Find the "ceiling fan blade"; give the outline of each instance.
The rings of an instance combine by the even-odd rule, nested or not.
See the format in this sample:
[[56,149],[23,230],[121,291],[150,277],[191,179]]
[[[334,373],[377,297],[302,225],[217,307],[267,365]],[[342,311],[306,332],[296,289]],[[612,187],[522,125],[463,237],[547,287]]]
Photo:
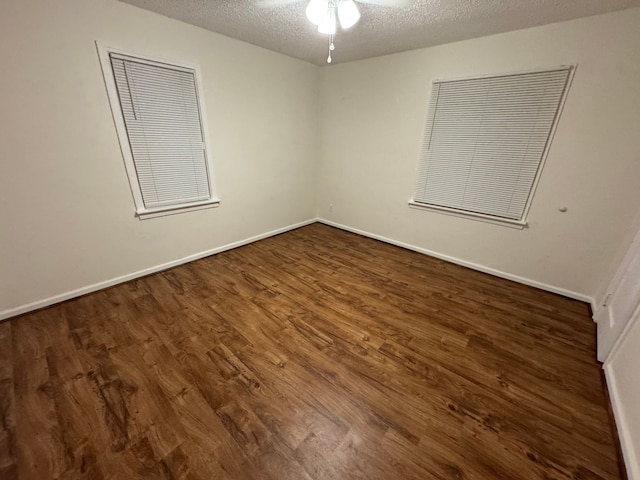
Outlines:
[[357,2],[374,5],[386,7],[406,8],[412,5],[415,0],[356,0]]

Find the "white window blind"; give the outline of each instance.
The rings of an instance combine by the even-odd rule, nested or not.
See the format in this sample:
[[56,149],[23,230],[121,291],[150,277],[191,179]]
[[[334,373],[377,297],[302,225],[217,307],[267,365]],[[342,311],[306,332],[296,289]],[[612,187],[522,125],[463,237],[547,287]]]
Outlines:
[[526,210],[568,83],[571,66],[558,69],[531,73],[434,82],[424,136],[414,203],[514,221],[523,221]]
[[139,190],[145,211],[160,210],[164,207],[187,206],[212,200],[213,195],[210,180],[196,84],[195,72],[189,69],[151,62],[110,52],[109,56],[134,167]]

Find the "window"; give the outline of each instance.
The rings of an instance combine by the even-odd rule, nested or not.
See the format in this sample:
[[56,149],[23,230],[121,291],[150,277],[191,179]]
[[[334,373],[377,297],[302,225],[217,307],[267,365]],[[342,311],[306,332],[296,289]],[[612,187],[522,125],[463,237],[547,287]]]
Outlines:
[[557,69],[528,73],[434,82],[426,125],[414,199],[409,204],[415,206],[483,218],[497,222],[524,226],[526,215],[532,196],[568,86],[572,67],[563,67]]
[[196,71],[190,68],[144,59],[99,47],[106,84],[138,216],[146,218],[217,206],[219,201],[214,194],[207,154],[206,137],[200,105]]

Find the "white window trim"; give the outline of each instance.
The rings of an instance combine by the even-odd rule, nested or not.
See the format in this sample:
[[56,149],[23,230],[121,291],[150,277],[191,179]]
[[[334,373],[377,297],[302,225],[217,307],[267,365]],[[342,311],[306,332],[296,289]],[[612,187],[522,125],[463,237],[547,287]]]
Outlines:
[[[493,74],[458,77],[451,79],[434,79],[431,85],[440,82],[446,81],[467,80],[533,73],[540,73],[562,69],[568,69],[569,73],[566,85],[560,101],[557,113],[538,167],[521,220],[515,220],[445,207],[418,202],[412,197],[408,203],[410,208],[429,211],[475,220],[482,221],[486,223],[520,229],[528,227],[527,219],[547,157],[559,123],[577,67],[576,63],[551,68],[541,68],[521,71]],[[427,111],[425,115],[425,123],[430,114],[427,102]],[[419,161],[416,168],[416,176],[420,167]]]
[[474,212],[468,212],[451,208],[421,203],[411,199],[408,203],[410,208],[435,212],[463,218],[481,221],[488,223],[519,229],[523,229],[528,226],[527,222],[524,220],[516,220],[492,216]]
[[[203,97],[202,79],[199,65],[188,65],[170,60],[154,58],[150,55],[136,53],[108,46],[97,40],[96,45],[115,126],[136,210],[135,214],[140,220],[216,207],[220,205],[220,199],[215,196],[216,189],[213,172],[212,156],[210,147],[209,130],[204,106],[206,103]],[[155,207],[150,209],[145,207],[136,172],[133,156],[129,145],[128,136],[120,103],[110,59],[109,53],[119,54],[131,57],[142,63],[152,64],[164,64],[176,69],[180,69],[194,74],[198,99],[200,118],[206,153],[206,164],[209,182],[209,200],[176,205]]]

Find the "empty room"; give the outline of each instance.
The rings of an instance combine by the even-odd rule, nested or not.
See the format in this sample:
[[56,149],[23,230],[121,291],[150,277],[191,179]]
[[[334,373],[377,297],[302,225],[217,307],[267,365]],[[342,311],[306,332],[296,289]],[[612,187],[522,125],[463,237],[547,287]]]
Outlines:
[[1,0],[0,19],[0,480],[140,479],[238,480],[463,479],[640,480],[640,0]]

